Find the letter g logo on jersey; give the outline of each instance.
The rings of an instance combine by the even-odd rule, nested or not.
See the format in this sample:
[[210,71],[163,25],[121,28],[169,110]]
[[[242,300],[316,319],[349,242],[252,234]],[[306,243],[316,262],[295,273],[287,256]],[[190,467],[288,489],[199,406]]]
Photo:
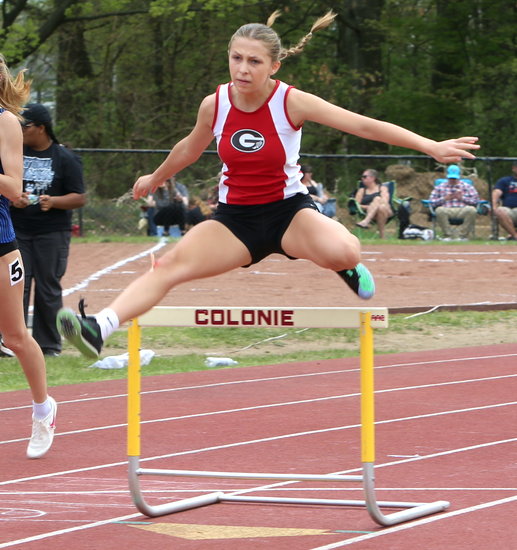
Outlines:
[[263,135],[256,131],[251,129],[243,129],[234,133],[231,138],[231,144],[238,151],[246,153],[252,153],[260,150],[265,145],[265,139]]

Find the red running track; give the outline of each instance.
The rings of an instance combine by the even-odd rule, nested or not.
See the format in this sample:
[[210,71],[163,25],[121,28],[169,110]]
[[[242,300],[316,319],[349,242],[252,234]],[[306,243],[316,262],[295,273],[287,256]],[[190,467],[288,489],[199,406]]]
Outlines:
[[[3,393],[0,411],[0,548],[73,550],[114,548],[235,549],[316,550],[339,548],[398,550],[441,548],[457,550],[517,549],[517,479],[516,472],[517,346],[501,345],[376,357],[376,483],[378,500],[427,502],[448,499],[452,506],[445,512],[389,528],[380,528],[363,509],[339,507],[221,503],[153,519],[140,515],[131,501],[127,485],[125,381],[56,387],[52,393],[59,403],[58,429],[52,450],[41,460],[25,459],[30,412],[27,391]],[[144,377],[143,381],[142,466],[184,469],[302,473],[355,472],[360,467],[358,358]],[[156,504],[215,490],[232,490],[264,486],[269,482],[144,476],[142,484],[147,501]],[[363,499],[359,484],[325,485],[318,483],[277,483],[266,495],[351,499]]]

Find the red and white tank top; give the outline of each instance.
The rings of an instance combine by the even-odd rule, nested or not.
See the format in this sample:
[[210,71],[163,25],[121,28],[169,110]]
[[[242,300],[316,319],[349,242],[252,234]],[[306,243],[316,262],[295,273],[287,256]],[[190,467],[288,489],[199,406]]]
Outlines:
[[287,95],[292,87],[277,80],[274,90],[265,103],[254,112],[243,112],[233,105],[230,92],[232,82],[217,87],[216,98],[216,109],[212,128],[216,141],[219,155],[223,163],[222,174],[219,184],[219,201],[228,204],[251,205],[264,204],[288,198],[298,193],[307,194],[307,187],[301,183],[300,167],[298,163],[302,130],[293,125],[287,114],[286,107]]

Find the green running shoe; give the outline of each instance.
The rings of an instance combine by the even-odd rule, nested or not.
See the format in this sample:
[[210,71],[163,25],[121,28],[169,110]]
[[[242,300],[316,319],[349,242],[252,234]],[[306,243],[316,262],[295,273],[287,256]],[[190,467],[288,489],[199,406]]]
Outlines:
[[372,298],[375,293],[375,283],[372,275],[368,269],[360,262],[354,269],[344,270],[337,272],[338,274],[359,297],[366,300]]
[[86,316],[84,312],[84,301],[80,299],[79,308],[81,315],[77,315],[72,309],[63,308],[58,312],[56,322],[59,333],[80,351],[84,356],[94,359],[99,358],[103,343],[100,328],[94,316]]

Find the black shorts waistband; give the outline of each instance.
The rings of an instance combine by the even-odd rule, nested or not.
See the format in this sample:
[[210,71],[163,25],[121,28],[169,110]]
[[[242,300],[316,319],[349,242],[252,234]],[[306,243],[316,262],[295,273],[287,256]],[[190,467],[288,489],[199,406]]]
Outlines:
[[13,251],[18,249],[18,244],[16,240],[6,243],[0,243],[0,257],[1,257]]

